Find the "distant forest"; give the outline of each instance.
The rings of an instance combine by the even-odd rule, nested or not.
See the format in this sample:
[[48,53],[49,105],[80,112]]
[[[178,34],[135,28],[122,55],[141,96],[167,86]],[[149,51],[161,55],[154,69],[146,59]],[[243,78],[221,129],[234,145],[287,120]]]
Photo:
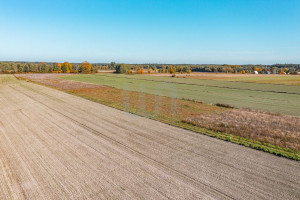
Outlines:
[[115,70],[120,73],[143,73],[145,69],[150,73],[154,72],[161,73],[173,73],[177,72],[182,73],[199,72],[242,73],[244,74],[249,73],[254,73],[255,70],[259,73],[265,74],[269,73],[274,74],[298,74],[300,71],[300,64],[285,64],[263,65],[231,65],[225,64],[221,65],[211,64],[118,64],[114,62],[108,63],[97,63],[91,64],[87,62],[79,63],[71,63],[67,62],[61,63],[32,62],[0,62],[0,73],[94,73],[100,70]]

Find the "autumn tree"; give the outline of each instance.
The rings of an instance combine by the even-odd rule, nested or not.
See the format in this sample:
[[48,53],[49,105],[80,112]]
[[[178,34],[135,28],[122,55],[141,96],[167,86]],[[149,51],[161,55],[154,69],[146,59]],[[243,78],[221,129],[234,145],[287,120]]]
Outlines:
[[262,69],[259,67],[255,66],[253,70],[258,72],[262,72]]
[[80,69],[81,72],[84,73],[91,73],[92,69],[92,64],[90,64],[90,63],[86,61],[82,63]]
[[138,74],[143,74],[143,69],[139,68],[137,71]]
[[68,62],[64,62],[61,67],[63,73],[70,73],[70,72],[72,69],[72,65]]

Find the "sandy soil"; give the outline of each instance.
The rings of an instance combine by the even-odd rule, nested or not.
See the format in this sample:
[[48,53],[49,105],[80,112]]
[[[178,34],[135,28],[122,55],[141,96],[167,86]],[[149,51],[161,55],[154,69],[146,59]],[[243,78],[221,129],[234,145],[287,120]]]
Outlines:
[[0,199],[148,199],[300,199],[300,163],[223,141],[116,110],[60,91],[24,81],[5,81],[0,83]]

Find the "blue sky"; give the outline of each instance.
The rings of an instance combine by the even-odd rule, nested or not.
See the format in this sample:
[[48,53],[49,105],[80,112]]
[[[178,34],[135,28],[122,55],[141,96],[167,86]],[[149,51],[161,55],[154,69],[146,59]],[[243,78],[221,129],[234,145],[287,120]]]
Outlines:
[[178,63],[205,64],[209,63],[222,64],[262,64],[285,63],[300,63],[300,0],[177,0],[58,0],[49,1],[45,0],[0,0],[0,60],[24,61],[75,62],[89,61],[94,62],[157,63]]

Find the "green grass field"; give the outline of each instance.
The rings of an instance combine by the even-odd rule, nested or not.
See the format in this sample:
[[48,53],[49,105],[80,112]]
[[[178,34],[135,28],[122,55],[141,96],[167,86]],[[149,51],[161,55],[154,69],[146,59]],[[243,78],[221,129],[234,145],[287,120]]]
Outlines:
[[120,89],[142,92],[175,98],[195,100],[210,104],[222,103],[231,105],[238,108],[248,108],[285,114],[297,116],[300,116],[300,87],[283,85],[257,83],[239,82],[233,82],[221,80],[208,80],[183,78],[161,77],[139,75],[100,74],[92,75],[75,75],[63,77],[63,79],[79,81],[114,87]]

